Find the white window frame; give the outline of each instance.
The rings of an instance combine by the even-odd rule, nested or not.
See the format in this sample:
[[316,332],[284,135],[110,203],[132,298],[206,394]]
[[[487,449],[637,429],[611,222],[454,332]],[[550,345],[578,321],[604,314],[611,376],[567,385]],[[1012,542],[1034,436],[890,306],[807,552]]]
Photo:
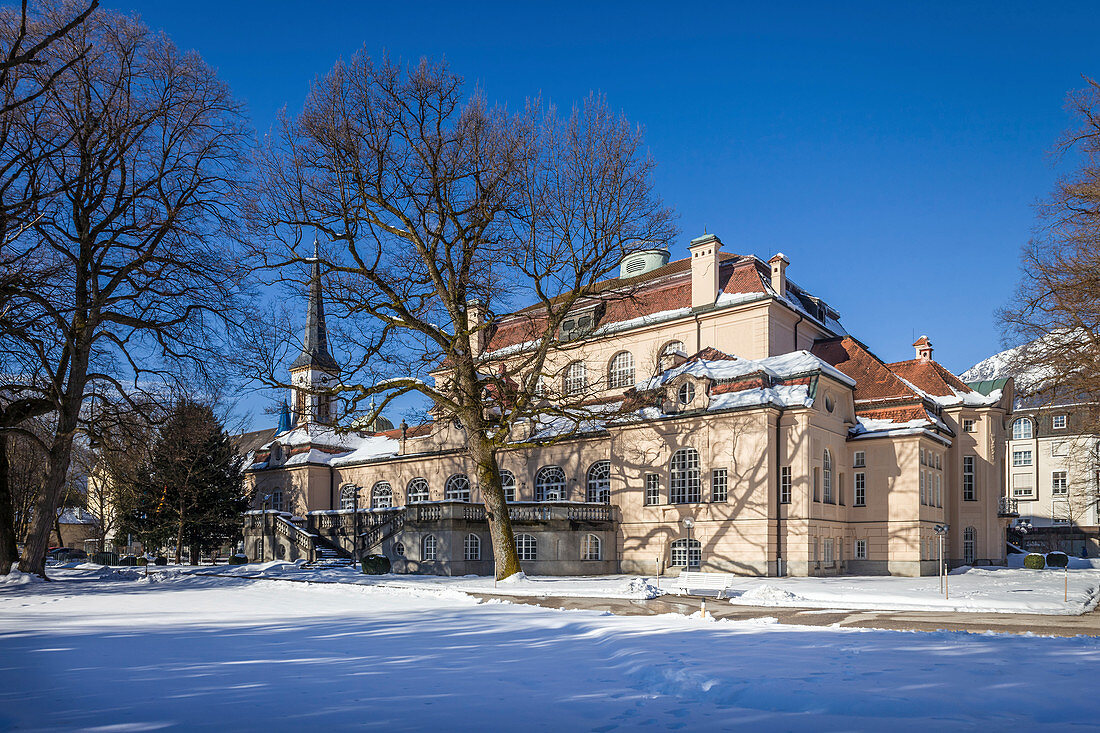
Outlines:
[[481,539],[477,534],[471,533],[464,538],[464,559],[467,561],[481,561]]
[[701,543],[693,538],[682,538],[673,541],[671,544],[670,561],[671,566],[687,568],[697,568],[701,567]]
[[967,565],[973,565],[976,555],[976,529],[972,526],[967,526],[963,532],[963,562]]
[[833,492],[833,466],[831,454],[829,450],[825,449],[823,453],[822,479],[823,483],[823,501],[826,503],[835,503]]
[[834,538],[830,537],[823,538],[823,560],[825,568],[831,568],[835,566],[834,542]]
[[500,473],[501,477],[501,482],[506,502],[514,502],[516,499],[516,483],[514,474],[510,471],[501,469]]
[[1033,465],[1033,452],[1029,449],[1021,449],[1012,451],[1012,463],[1013,467],[1028,467]]
[[608,371],[608,380],[609,388],[616,389],[623,389],[632,387],[636,384],[634,356],[628,351],[620,351],[610,359]]
[[340,509],[344,511],[356,509],[357,504],[356,495],[360,489],[357,486],[349,485],[342,487],[340,495]]
[[515,541],[517,554],[520,561],[537,561],[537,538],[530,534],[525,533],[515,534]]
[[569,363],[564,370],[563,379],[563,391],[565,395],[576,395],[584,392],[587,386],[587,372],[585,362],[578,360]]
[[430,487],[426,479],[422,477],[415,477],[407,483],[406,492],[408,503],[425,502],[430,501]]
[[1012,440],[1029,440],[1033,439],[1034,431],[1034,425],[1032,420],[1026,417],[1022,417],[1015,420],[1012,424]]
[[1052,416],[1052,429],[1057,430],[1063,430],[1067,428],[1067,415],[1062,414]]
[[790,466],[782,466],[780,471],[779,504],[790,504],[792,501],[792,475]]
[[977,431],[975,429],[976,425],[976,420],[972,418],[962,418],[962,431],[965,433],[972,433]]
[[867,539],[855,539],[854,559],[859,560],[867,560]]
[[611,491],[611,461],[604,460],[593,463],[586,473],[586,502],[593,503],[609,504]]
[[714,468],[711,473],[711,501],[717,503],[728,502],[728,468]]
[[857,468],[861,468],[866,467],[866,458],[865,451],[856,451],[854,454],[853,467]]
[[965,501],[976,501],[976,456],[964,456],[962,466],[962,499]]
[[470,502],[472,495],[472,487],[467,475],[463,473],[457,473],[450,476],[445,483],[445,499]]
[[377,481],[371,490],[371,509],[386,508],[392,508],[394,505],[392,486],[386,481]]
[[661,505],[661,489],[660,485],[659,474],[653,473],[647,473],[644,478],[644,505],[648,506]]
[[284,511],[284,492],[281,490],[275,490],[271,492],[271,497],[270,508],[275,511],[280,512]]
[[1051,478],[1051,496],[1068,496],[1068,472],[1065,470],[1060,470],[1056,471],[1052,471]]
[[421,557],[422,561],[433,561],[438,559],[438,539],[432,534],[428,534],[423,537],[421,543]]
[[854,501],[853,505],[857,507],[862,507],[866,506],[866,476],[865,472],[856,472],[854,475]]
[[539,502],[562,501],[567,501],[567,479],[564,471],[560,466],[548,465],[540,468],[536,474],[535,481],[535,501]]
[[670,464],[669,503],[674,504],[697,503],[701,501],[700,457],[698,452],[693,448],[683,448],[673,454]]
[[582,538],[581,555],[583,561],[602,561],[602,540],[595,534],[588,533]]

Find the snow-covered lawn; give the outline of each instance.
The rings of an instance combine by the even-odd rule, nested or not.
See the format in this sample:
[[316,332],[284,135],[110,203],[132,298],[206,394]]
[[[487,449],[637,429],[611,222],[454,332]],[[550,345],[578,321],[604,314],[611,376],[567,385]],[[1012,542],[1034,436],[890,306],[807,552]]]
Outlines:
[[170,570],[147,580],[131,569],[109,573],[90,570],[58,570],[61,582],[0,586],[0,728],[135,730],[174,728],[293,730],[368,728],[383,730],[586,730],[685,729],[874,730],[1095,728],[1093,681],[1100,673],[1100,639],[874,631],[784,626],[766,621],[718,622],[672,615],[619,617],[592,611],[562,611],[497,602],[480,604],[467,595],[436,586],[411,589],[201,577]]
[[[1062,570],[1030,570],[1011,568],[958,569],[949,577],[947,598],[940,591],[940,582],[936,576],[919,578],[852,576],[803,578],[736,578],[728,594],[732,604],[760,606],[883,610],[955,611],[1073,615],[1093,610],[1100,598],[1100,569],[1075,569],[1069,571],[1069,602],[1065,601],[1065,578]],[[448,577],[407,575],[367,576],[350,567],[304,569],[292,563],[272,562],[259,565],[204,567],[198,571],[249,577],[281,578],[404,588],[432,587],[513,596],[543,596],[646,599],[675,589],[676,578],[662,578],[659,590],[654,576],[539,577],[496,583],[490,577]]]
[[539,596],[641,599],[654,598],[663,593],[654,584],[654,579],[627,575],[593,576],[545,576],[533,577],[519,576],[497,583],[491,576],[448,576],[391,574],[378,576],[362,574],[357,568],[347,566],[304,568],[297,564],[279,561],[260,564],[198,568],[197,572],[252,578],[276,578],[322,582],[334,582],[394,588],[435,588],[513,596],[540,597]]
[[1065,573],[1061,570],[1031,570],[1011,568],[964,568],[949,574],[946,598],[940,591],[940,580],[935,576],[915,578],[852,576],[801,578],[737,578],[728,592],[734,604],[761,606],[893,610],[956,611],[996,613],[1033,613],[1057,615],[1080,614],[1094,609],[1100,596],[1100,569],[1078,569],[1069,571],[1069,601],[1065,600]]

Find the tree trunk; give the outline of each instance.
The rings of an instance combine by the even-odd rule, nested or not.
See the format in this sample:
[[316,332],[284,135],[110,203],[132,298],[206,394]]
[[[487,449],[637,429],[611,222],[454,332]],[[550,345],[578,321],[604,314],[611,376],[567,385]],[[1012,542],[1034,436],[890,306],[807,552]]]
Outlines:
[[177,534],[177,539],[175,555],[175,564],[181,564],[183,542],[184,524],[184,516],[182,507],[181,506]]
[[7,434],[0,431],[0,575],[5,575],[9,573],[12,566],[18,559],[13,506],[9,479],[7,445]]
[[55,523],[58,506],[65,491],[73,444],[82,402],[84,383],[82,369],[78,379],[70,373],[69,393],[63,410],[59,411],[57,428],[49,451],[46,474],[41,492],[35,504],[31,527],[20,563],[23,571],[45,577],[45,560]]
[[500,581],[521,571],[512,528],[503,490],[499,468],[495,453],[484,439],[479,439],[475,434],[470,443],[470,450],[476,469],[477,480],[481,491],[489,527],[495,564],[495,578]]

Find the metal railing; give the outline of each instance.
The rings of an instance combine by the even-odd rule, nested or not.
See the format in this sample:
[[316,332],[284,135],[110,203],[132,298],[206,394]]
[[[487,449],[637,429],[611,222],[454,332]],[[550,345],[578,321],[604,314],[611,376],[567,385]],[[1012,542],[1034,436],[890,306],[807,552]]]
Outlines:
[[1018,502],[1016,499],[1009,497],[1003,496],[999,498],[998,509],[998,516],[1018,516]]

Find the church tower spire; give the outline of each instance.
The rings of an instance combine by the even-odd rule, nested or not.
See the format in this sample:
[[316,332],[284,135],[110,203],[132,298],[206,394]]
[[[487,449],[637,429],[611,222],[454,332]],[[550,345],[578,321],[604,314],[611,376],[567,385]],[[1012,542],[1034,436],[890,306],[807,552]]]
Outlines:
[[312,258],[305,330],[302,351],[289,368],[293,385],[291,392],[295,422],[299,425],[313,423],[329,423],[332,416],[332,396],[322,393],[332,382],[339,369],[338,364],[329,352],[321,282],[319,244],[315,237],[314,244],[314,254]]

